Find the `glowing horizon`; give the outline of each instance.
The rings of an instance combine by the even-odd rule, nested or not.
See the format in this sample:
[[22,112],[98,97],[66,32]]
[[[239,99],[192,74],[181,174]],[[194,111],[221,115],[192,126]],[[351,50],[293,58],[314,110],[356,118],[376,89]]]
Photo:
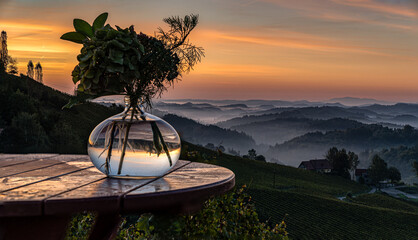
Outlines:
[[163,95],[164,98],[179,99],[191,98],[210,99],[256,99],[321,100],[346,96],[408,102],[418,102],[418,43],[418,4],[412,0],[301,0],[297,1],[275,0],[222,1],[218,0],[206,1],[140,1],[128,0],[103,2],[98,0],[86,2],[78,0],[59,1],[47,0],[7,0],[0,2],[0,30],[7,31],[9,55],[18,59],[19,72],[25,74],[27,61],[41,62],[44,70],[44,84],[66,92],[72,92],[71,72],[76,63],[76,57],[82,46],[58,39],[62,34],[72,30],[72,18],[81,18],[90,22],[101,12],[109,12],[109,24],[125,27],[135,25],[136,31],[151,34],[160,26],[164,27],[162,20],[166,16],[196,13],[200,15],[200,23],[191,36],[191,41],[205,48],[206,56],[194,70]]

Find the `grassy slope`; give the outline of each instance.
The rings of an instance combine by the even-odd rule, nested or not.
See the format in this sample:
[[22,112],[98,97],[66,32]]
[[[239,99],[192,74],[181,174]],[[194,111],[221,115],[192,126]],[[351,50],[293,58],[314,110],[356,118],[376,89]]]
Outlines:
[[[369,188],[335,176],[328,176],[279,165],[254,161],[231,156],[223,154],[220,158],[216,153],[194,145],[184,144],[182,158],[206,162],[226,167],[232,170],[236,175],[236,186],[245,184],[249,185],[249,191],[255,203],[261,219],[268,220],[273,224],[279,222],[287,214],[286,222],[292,239],[418,239],[418,206],[385,195],[371,194],[360,195],[356,201],[351,202],[338,200],[334,196],[342,196],[349,192],[356,193],[367,192]],[[273,187],[274,173],[276,171],[276,187]]]
[[[53,89],[26,77],[21,77],[5,74],[0,74],[0,101],[2,105],[0,107],[0,118],[5,126],[0,126],[6,129],[10,126],[13,119],[23,112],[36,115],[37,120],[48,137],[48,144],[45,144],[44,149],[24,148],[22,142],[7,142],[10,146],[4,150],[0,145],[0,151],[25,153],[26,152],[46,152],[69,153],[86,153],[87,140],[90,133],[96,125],[105,119],[122,111],[116,107],[110,108],[94,103],[87,103],[68,109],[61,109],[70,99],[69,95]],[[7,139],[8,136],[0,136],[0,142]]]

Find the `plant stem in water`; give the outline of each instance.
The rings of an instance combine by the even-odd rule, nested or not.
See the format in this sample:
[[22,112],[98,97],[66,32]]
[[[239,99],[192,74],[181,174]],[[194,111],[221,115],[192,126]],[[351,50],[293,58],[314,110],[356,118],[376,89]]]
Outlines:
[[172,166],[172,162],[171,158],[167,145],[164,140],[160,130],[155,121],[152,121],[150,122],[153,133],[153,139],[154,145],[157,151],[158,156],[160,154],[162,149],[164,150],[166,154],[169,161],[170,166]]
[[124,139],[121,156],[120,160],[117,175],[121,174],[121,173],[123,162],[125,155],[126,148],[129,134],[130,128],[132,124],[133,119],[135,111],[135,107],[132,107],[132,110],[131,117],[128,123],[127,122],[127,126]]
[[105,170],[107,176],[109,173],[109,165],[111,157],[113,145],[114,139],[114,134],[116,127],[116,123],[115,120],[112,124],[111,128],[111,132],[109,145],[108,148],[108,152],[105,164]]
[[169,161],[170,166],[172,166],[172,162],[171,158],[167,145],[164,140],[160,130],[159,129],[157,125],[157,132],[161,142],[163,148],[166,154]]

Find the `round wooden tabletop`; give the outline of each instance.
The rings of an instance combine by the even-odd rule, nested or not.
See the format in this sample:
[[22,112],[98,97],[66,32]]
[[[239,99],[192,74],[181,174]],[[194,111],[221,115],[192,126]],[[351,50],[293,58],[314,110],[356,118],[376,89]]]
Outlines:
[[198,209],[205,200],[212,196],[222,194],[234,187],[235,181],[235,176],[233,172],[225,168],[213,165],[180,160],[168,173],[161,177],[144,179],[116,179],[108,178],[94,167],[86,155],[31,154],[19,155],[0,154],[0,223],[5,222],[13,218],[32,217],[65,216],[84,211],[93,211],[103,215],[109,214],[130,213],[160,212],[173,213],[187,213]]

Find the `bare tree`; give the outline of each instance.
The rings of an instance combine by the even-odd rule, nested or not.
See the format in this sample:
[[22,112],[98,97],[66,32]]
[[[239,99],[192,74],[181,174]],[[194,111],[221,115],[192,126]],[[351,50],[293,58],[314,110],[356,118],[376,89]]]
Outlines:
[[41,62],[38,62],[35,67],[35,80],[41,83],[43,83],[43,78],[42,67],[40,63]]
[[7,43],[7,34],[4,30],[3,32],[2,30],[0,39],[1,43],[0,56],[0,61],[2,65],[4,70],[6,70],[9,62],[8,54]]
[[33,79],[34,77],[34,65],[32,61],[33,60],[29,60],[28,64],[27,65],[27,75],[28,77]]

